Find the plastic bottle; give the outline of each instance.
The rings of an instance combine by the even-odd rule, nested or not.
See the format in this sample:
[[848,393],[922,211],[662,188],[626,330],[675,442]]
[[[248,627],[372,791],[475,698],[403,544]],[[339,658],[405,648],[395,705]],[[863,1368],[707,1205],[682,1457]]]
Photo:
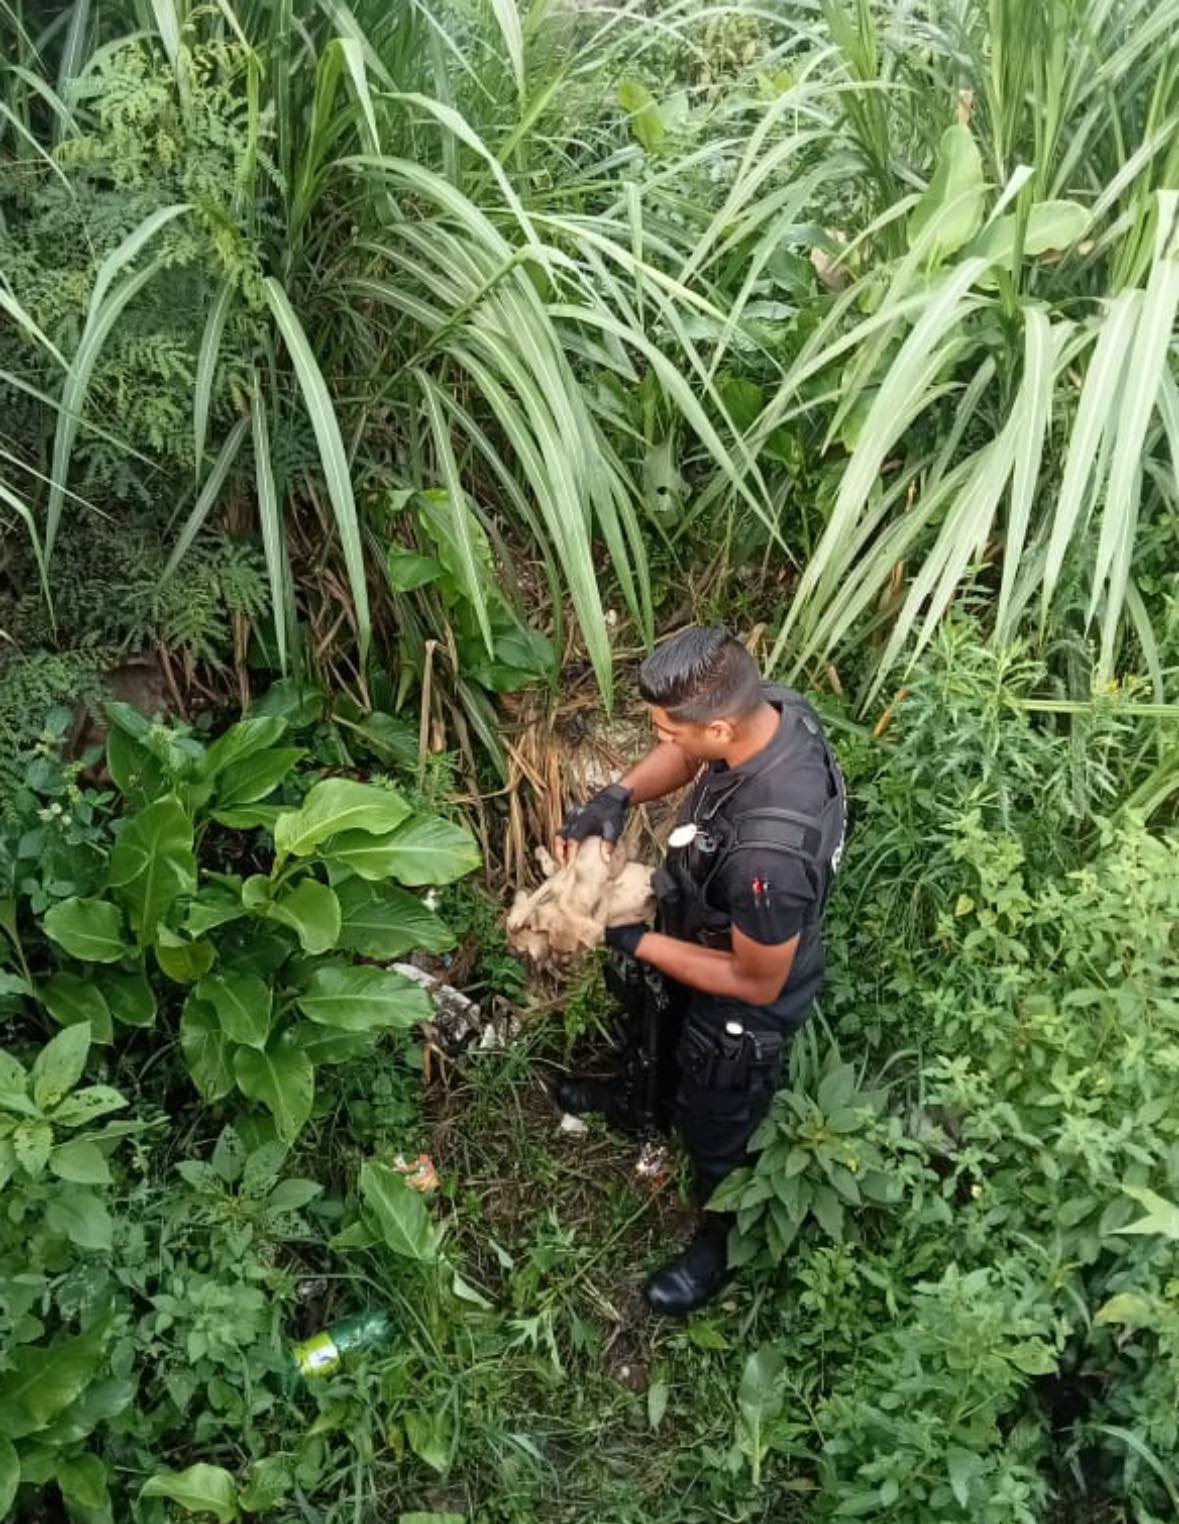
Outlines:
[[306,1379],[315,1379],[337,1371],[345,1357],[356,1352],[371,1352],[389,1344],[393,1334],[393,1324],[387,1313],[379,1309],[368,1309],[362,1313],[340,1320],[292,1347],[292,1357],[297,1372]]

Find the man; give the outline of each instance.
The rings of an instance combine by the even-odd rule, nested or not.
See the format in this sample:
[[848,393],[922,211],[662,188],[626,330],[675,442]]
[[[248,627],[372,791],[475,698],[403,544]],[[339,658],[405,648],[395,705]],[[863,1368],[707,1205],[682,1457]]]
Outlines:
[[[843,844],[847,806],[841,772],[814,710],[791,690],[765,683],[748,651],[724,629],[692,627],[655,651],[640,668],[639,689],[651,712],[659,744],[635,767],[565,819],[555,851],[564,861],[587,836],[617,841],[630,808],[692,784],[656,880],[657,930],[640,925],[610,928],[605,939],[615,951],[662,976],[667,992],[660,1045],[672,1053],[675,1114],[694,1172],[701,1226],[685,1250],[648,1280],[644,1293],[652,1310],[682,1316],[714,1297],[727,1278],[727,1238],[732,1216],[702,1210],[721,1180],[746,1160],[749,1140],[771,1104],[789,1038],[807,1020],[824,974],[821,921]],[[568,1078],[558,1088],[558,1101],[568,1113],[601,1112],[623,1121],[627,1079]]]

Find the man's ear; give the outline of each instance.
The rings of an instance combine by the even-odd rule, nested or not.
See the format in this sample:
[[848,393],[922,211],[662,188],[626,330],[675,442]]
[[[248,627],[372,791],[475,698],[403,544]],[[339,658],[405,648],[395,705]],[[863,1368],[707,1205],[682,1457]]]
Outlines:
[[735,733],[734,723],[728,719],[718,719],[709,722],[707,729],[710,736],[718,745],[726,746],[732,743]]

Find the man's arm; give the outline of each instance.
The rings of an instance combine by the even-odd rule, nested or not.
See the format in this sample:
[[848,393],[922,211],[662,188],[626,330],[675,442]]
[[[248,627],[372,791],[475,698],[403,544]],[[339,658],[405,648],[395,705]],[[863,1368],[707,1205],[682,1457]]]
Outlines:
[[632,804],[642,804],[662,797],[688,784],[695,777],[701,766],[700,761],[687,755],[677,744],[664,742],[657,745],[622,777],[621,785],[630,791]]
[[799,942],[797,933],[784,943],[765,945],[746,936],[734,927],[732,931],[732,952],[712,949],[655,932],[646,932],[636,945],[633,955],[686,986],[708,993],[758,1006],[769,1004],[780,994],[791,972]]

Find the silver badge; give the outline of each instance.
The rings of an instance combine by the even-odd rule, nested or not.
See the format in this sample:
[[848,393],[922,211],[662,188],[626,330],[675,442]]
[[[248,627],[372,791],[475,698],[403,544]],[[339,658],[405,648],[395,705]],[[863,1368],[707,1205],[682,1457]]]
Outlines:
[[696,839],[698,828],[695,822],[686,822],[675,827],[668,838],[669,847],[676,849],[688,846]]

